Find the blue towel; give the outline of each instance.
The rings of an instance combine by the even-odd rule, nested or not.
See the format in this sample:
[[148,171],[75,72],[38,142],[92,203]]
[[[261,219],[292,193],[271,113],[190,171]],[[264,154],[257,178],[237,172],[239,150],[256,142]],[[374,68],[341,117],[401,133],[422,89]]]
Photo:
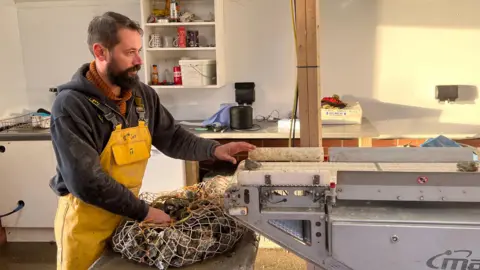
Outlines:
[[217,112],[208,119],[203,121],[202,124],[204,126],[213,125],[217,125],[229,127],[230,125],[230,109],[232,106],[236,106],[238,104],[233,104],[229,103],[231,104],[222,104],[221,107],[218,112]]
[[[452,140],[442,135],[439,136],[435,138],[431,138],[427,140],[422,144],[419,146],[424,147],[463,147],[463,146]],[[478,161],[478,157],[476,153],[473,153],[473,159],[474,161]]]
[[442,135],[439,136],[435,138],[431,138],[424,142],[421,146],[422,147],[462,147],[461,145],[450,139]]

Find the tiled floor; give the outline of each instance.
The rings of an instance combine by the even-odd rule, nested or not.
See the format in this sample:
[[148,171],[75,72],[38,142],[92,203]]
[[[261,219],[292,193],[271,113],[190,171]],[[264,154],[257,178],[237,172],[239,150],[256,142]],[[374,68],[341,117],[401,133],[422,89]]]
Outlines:
[[13,243],[15,244],[10,244],[0,247],[0,270],[50,270],[55,269],[55,256],[56,248],[55,244],[43,243]]

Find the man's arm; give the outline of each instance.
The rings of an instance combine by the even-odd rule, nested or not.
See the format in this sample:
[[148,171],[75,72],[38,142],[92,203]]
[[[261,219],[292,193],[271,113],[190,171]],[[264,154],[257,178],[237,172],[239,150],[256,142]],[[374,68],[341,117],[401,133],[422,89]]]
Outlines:
[[51,132],[53,145],[57,159],[59,177],[63,178],[67,188],[71,194],[83,201],[101,208],[113,213],[131,218],[138,221],[142,221],[147,215],[149,207],[145,202],[138,199],[132,192],[105,173],[101,167],[98,153],[95,149],[91,132],[90,127],[78,117],[65,114],[52,119]]
[[173,116],[170,113],[160,102],[158,95],[155,95],[154,110],[154,131],[152,135],[152,144],[166,155],[173,158],[185,160],[201,161],[214,158],[214,152],[216,147],[220,144],[216,141],[202,138],[186,130],[181,126],[175,123]]

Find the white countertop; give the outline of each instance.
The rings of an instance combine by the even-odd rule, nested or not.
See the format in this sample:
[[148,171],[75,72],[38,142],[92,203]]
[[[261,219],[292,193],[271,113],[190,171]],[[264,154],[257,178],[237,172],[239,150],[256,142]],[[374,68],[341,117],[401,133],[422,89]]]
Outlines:
[[[222,132],[200,131],[195,131],[194,128],[186,127],[187,129],[204,138],[215,139],[289,139],[289,132],[279,132],[276,122],[255,122],[255,124],[259,125],[261,129],[251,131],[247,130],[243,131],[231,131],[233,130]],[[370,138],[378,136],[378,132],[366,118],[361,125],[322,125],[322,137],[326,139],[351,139],[367,137]],[[300,138],[300,130],[296,130],[295,134],[295,138]],[[197,122],[195,121],[187,121],[190,122]]]
[[451,123],[440,123],[437,118],[417,118],[415,119],[398,119],[373,122],[373,126],[377,129],[379,134],[377,139],[398,139],[402,138],[423,139],[436,137],[440,135],[443,135],[451,139],[459,139],[480,138],[480,125],[455,124]]
[[[469,125],[461,124],[441,123],[435,118],[400,119],[396,119],[372,122],[364,118],[361,125],[322,125],[322,138],[327,139],[345,139],[364,138],[387,139],[424,139],[433,138],[442,135],[452,139],[469,139],[480,138],[480,125]],[[216,139],[289,139],[289,132],[278,132],[277,123],[271,122],[257,122],[262,128],[257,131],[227,131],[222,133],[216,132],[205,132],[193,131],[198,135],[205,138]],[[300,130],[296,130],[295,134],[295,138],[300,138]]]
[[[399,119],[379,121],[372,122],[364,118],[361,125],[322,125],[322,138],[327,139],[350,139],[363,138],[386,139],[421,139],[437,137],[440,134],[452,139],[469,139],[480,138],[480,125],[473,125],[440,123],[438,119],[430,118],[406,119]],[[261,128],[256,131],[231,131],[219,132],[197,131],[188,126],[183,126],[188,130],[203,138],[216,139],[289,139],[289,132],[279,132],[276,122],[256,122]],[[0,141],[17,140],[51,140],[49,129],[30,131],[16,131],[0,132]],[[295,138],[300,138],[300,130],[296,130],[295,134]],[[191,122],[201,122],[199,121],[188,121]]]

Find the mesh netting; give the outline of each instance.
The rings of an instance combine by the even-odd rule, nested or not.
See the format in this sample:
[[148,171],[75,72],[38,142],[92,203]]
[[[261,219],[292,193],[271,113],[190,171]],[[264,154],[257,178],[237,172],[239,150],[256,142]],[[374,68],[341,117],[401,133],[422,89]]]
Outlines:
[[225,214],[223,210],[223,197],[229,181],[226,177],[218,176],[208,181],[170,193],[160,194],[144,193],[139,196],[146,201],[153,207],[160,209],[170,215],[172,223],[168,225],[149,224],[126,220],[118,227],[112,238],[113,250],[120,253],[129,260],[163,269],[170,267],[179,267],[188,265],[208,259],[231,250],[246,232],[246,228]]

